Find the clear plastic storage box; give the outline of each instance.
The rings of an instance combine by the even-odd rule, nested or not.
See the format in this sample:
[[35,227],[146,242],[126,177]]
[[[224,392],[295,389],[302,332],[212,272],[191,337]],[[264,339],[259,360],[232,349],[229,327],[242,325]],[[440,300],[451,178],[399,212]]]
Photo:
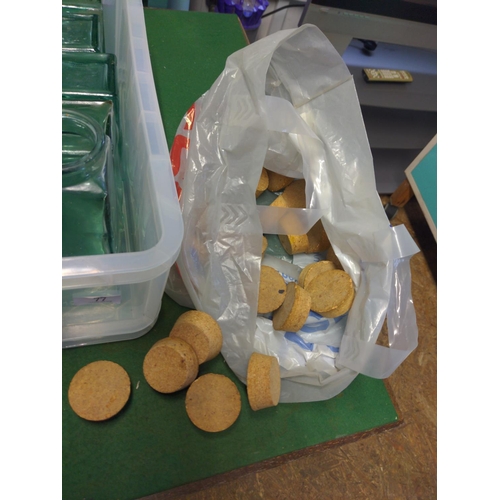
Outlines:
[[157,99],[149,55],[142,2],[138,0],[102,0],[104,19],[104,41],[107,52],[115,54],[117,59],[116,74],[119,108],[120,138],[116,153],[123,168],[114,170],[115,180],[114,203],[123,212],[111,214],[121,229],[116,235],[118,252],[109,254],[62,258],[62,328],[63,348],[137,338],[152,328],[158,316],[168,274],[178,255],[183,235],[183,224],[174,183],[168,149]]

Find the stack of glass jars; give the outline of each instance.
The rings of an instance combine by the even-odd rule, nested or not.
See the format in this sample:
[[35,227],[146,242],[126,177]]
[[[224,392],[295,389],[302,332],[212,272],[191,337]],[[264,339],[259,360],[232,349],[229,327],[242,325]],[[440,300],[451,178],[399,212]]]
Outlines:
[[68,257],[109,253],[113,251],[113,242],[111,237],[110,190],[113,173],[113,146],[118,137],[117,96],[115,79],[116,57],[112,54],[107,54],[104,49],[103,9],[98,0],[76,0],[70,3],[63,2],[62,9],[62,243],[62,257]]

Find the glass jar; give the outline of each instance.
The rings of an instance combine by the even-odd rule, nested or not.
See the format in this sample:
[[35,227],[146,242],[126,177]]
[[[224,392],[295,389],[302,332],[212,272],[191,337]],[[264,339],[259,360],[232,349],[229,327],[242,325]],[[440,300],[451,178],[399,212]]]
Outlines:
[[96,2],[93,4],[86,3],[78,4],[74,2],[68,4],[62,3],[62,50],[73,52],[77,51],[90,52],[104,52],[103,15],[102,5]]
[[115,76],[116,68],[116,56],[112,54],[104,53],[70,52],[62,52],[62,96],[63,100],[73,100],[77,99],[84,100],[110,100],[116,103],[116,80]]
[[108,198],[107,175],[112,165],[112,157],[109,137],[105,134],[102,126],[93,118],[75,110],[63,109],[62,118],[62,249],[63,257],[101,254],[110,252],[107,218],[108,214],[107,202]]

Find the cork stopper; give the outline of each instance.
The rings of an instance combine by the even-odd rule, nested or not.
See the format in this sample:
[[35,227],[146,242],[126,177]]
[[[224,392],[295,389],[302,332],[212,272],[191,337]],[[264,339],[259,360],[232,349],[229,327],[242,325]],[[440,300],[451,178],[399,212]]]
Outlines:
[[198,363],[201,364],[214,358],[220,352],[223,342],[223,338],[221,330],[217,322],[209,314],[202,311],[192,310],[184,313],[177,319],[170,333],[170,338],[178,338],[183,340],[189,344],[195,352],[198,359]]
[[276,198],[271,204],[270,206],[280,207],[297,208],[306,208],[305,183],[305,179],[299,179],[295,180],[284,189],[283,193]]
[[335,269],[335,265],[331,262],[326,260],[309,264],[301,270],[298,280],[298,284],[304,288],[317,276],[326,271]]
[[260,314],[265,314],[276,310],[283,304],[286,294],[286,284],[283,278],[277,270],[269,266],[262,265],[261,269],[259,289],[258,305],[257,312]]
[[326,260],[330,261],[334,264],[337,269],[343,270],[343,267],[340,261],[334,251],[332,246],[331,246],[327,249],[326,256]]
[[281,382],[279,364],[276,357],[254,352],[250,358],[247,370],[247,394],[251,408],[255,411],[277,405],[279,401],[281,388]]
[[307,253],[309,246],[309,240],[307,234],[301,235],[279,235],[279,239],[285,251],[290,255],[295,255],[301,253]]
[[345,271],[334,269],[325,272],[317,276],[305,287],[309,293],[311,298],[311,309],[316,312],[321,314],[326,313],[334,314],[334,309],[338,309],[350,295],[353,289],[353,284],[349,275]]
[[122,410],[130,396],[131,387],[130,379],[126,371],[119,365],[110,361],[95,361],[81,368],[74,376],[70,384],[68,391],[69,404],[75,413],[82,418],[91,421],[104,421],[114,416]]
[[320,219],[313,226],[307,233],[309,247],[308,245],[307,253],[317,253],[326,251],[330,246],[331,248],[330,242]]
[[346,298],[338,307],[333,309],[333,310],[321,313],[323,317],[332,318],[336,318],[341,316],[347,313],[350,309],[353,303],[355,296],[355,291],[353,287]]
[[275,330],[296,332],[301,329],[308,317],[310,310],[311,302],[311,298],[308,292],[294,282],[287,283],[285,300],[282,305],[273,315],[273,326]]
[[172,393],[183,389],[192,383],[198,374],[199,364],[196,354],[192,347],[186,342],[179,338],[173,338],[167,337],[155,343],[145,356],[143,364],[143,372],[146,380],[151,387],[157,391],[163,393]]
[[188,416],[192,423],[198,428],[207,432],[219,432],[225,430],[234,424],[238,417],[241,411],[241,397],[237,387],[229,378],[223,375],[210,373],[201,376],[192,383],[187,392],[185,405]]
[[259,180],[256,191],[256,198],[258,198],[263,192],[267,190],[269,182],[268,174],[267,170],[263,167]]
[[294,181],[294,179],[275,172],[268,169],[268,180],[269,178],[268,190],[274,192],[281,191]]

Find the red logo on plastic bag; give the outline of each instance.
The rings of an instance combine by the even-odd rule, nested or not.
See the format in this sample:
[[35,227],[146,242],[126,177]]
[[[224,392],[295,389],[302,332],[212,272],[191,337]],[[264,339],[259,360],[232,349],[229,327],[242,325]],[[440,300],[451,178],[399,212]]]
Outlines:
[[188,135],[184,135],[180,132],[186,131],[190,131],[193,127],[195,116],[195,105],[193,104],[189,109],[183,118],[173,142],[170,155],[174,178],[176,178],[175,185],[178,197],[180,200],[182,192],[182,189],[178,181],[183,179],[182,178],[178,179],[179,172],[181,172],[182,150],[186,149],[186,157],[190,141]]

